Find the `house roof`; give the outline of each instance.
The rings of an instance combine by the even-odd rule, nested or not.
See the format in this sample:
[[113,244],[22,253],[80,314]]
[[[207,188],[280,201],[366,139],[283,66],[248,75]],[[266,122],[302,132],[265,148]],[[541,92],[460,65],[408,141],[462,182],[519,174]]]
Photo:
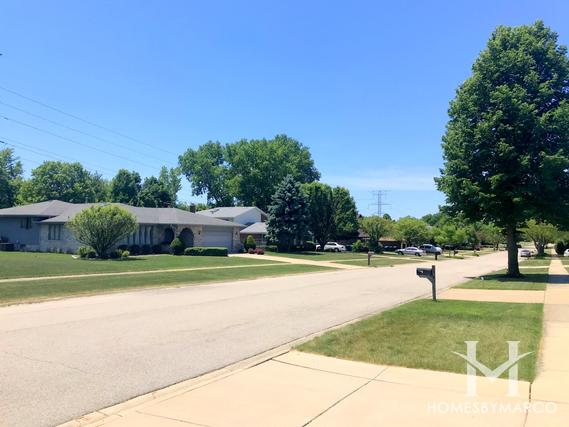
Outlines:
[[[185,225],[200,225],[226,227],[243,227],[243,225],[194,213],[176,208],[158,208],[136,207],[124,204],[116,203],[111,204],[120,206],[134,215],[138,223],[144,224]],[[83,210],[95,205],[101,205],[104,203],[93,203],[75,204],[58,201],[50,201],[10,208],[0,209],[0,217],[5,216],[28,216],[47,217],[41,223],[65,223],[72,219],[77,214]]]
[[240,231],[240,234],[267,234],[267,223],[265,222],[256,222]]
[[234,218],[238,216],[251,210],[257,210],[262,214],[266,216],[267,214],[260,209],[254,206],[249,207],[218,207],[200,211],[197,212],[198,214],[216,218]]

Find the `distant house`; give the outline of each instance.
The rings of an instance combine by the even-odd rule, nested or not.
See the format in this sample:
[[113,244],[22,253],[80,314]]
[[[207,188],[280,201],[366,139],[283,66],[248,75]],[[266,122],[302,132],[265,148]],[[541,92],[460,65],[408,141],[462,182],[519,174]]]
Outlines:
[[196,213],[218,219],[230,221],[247,226],[247,227],[240,231],[241,241],[244,242],[248,235],[252,235],[258,245],[262,245],[266,244],[266,237],[267,231],[266,222],[269,216],[263,211],[256,207],[219,207],[200,211]]
[[[244,228],[242,224],[190,212],[174,208],[154,208],[136,207],[117,203],[113,204],[122,207],[134,215],[138,224],[137,230],[118,244],[133,245],[169,245],[176,236],[182,239],[187,247],[196,246],[207,246],[226,247],[231,251],[241,250],[240,230]],[[75,251],[80,245],[75,239],[72,233],[65,225],[79,212],[94,205],[93,203],[75,204],[53,200],[44,202],[3,209],[0,209],[0,239],[15,244],[17,249],[36,251]]]

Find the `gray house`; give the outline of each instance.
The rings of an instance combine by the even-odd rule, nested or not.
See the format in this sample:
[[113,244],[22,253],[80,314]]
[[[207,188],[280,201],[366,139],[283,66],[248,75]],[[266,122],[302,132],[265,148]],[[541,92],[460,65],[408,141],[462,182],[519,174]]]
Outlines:
[[[116,205],[125,209],[134,215],[138,224],[138,230],[118,244],[134,245],[168,245],[176,237],[182,239],[187,247],[196,246],[206,246],[226,247],[232,252],[241,249],[240,232],[244,225],[226,220],[219,219],[174,208],[152,208],[136,207],[117,203]],[[14,243],[17,249],[35,251],[75,251],[80,245],[65,224],[81,211],[94,205],[93,203],[75,204],[54,200],[39,203],[0,209],[0,238],[4,241]]]
[[247,236],[252,235],[257,245],[266,245],[267,226],[266,223],[268,216],[265,212],[258,208],[253,206],[254,207],[219,207],[197,212],[199,214],[219,219],[230,221],[248,226],[240,231],[241,239],[242,243],[246,240]]

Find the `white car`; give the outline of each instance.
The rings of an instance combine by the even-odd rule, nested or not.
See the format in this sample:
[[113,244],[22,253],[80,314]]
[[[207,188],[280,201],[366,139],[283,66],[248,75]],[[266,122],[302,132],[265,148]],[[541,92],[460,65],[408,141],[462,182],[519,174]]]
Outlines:
[[569,257],[569,249],[566,249],[564,252],[564,257]]
[[399,249],[396,252],[400,255],[408,255],[421,256],[425,255],[425,251],[416,247],[405,247],[407,248]]
[[532,256],[532,251],[528,249],[520,249],[519,254],[520,257],[524,257],[529,258]]
[[340,252],[344,252],[346,251],[346,247],[335,242],[327,242],[324,247],[324,251]]

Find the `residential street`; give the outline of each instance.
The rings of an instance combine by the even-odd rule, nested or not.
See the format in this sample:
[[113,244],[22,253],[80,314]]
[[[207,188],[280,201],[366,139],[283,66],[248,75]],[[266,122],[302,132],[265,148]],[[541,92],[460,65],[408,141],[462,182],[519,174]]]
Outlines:
[[[307,335],[429,293],[430,283],[415,276],[416,264],[373,269],[361,269],[176,288],[165,288],[6,307],[0,309],[0,426],[49,426],[227,365]],[[469,278],[502,268],[506,265],[506,252],[481,257],[441,262],[437,266],[439,290]]]

